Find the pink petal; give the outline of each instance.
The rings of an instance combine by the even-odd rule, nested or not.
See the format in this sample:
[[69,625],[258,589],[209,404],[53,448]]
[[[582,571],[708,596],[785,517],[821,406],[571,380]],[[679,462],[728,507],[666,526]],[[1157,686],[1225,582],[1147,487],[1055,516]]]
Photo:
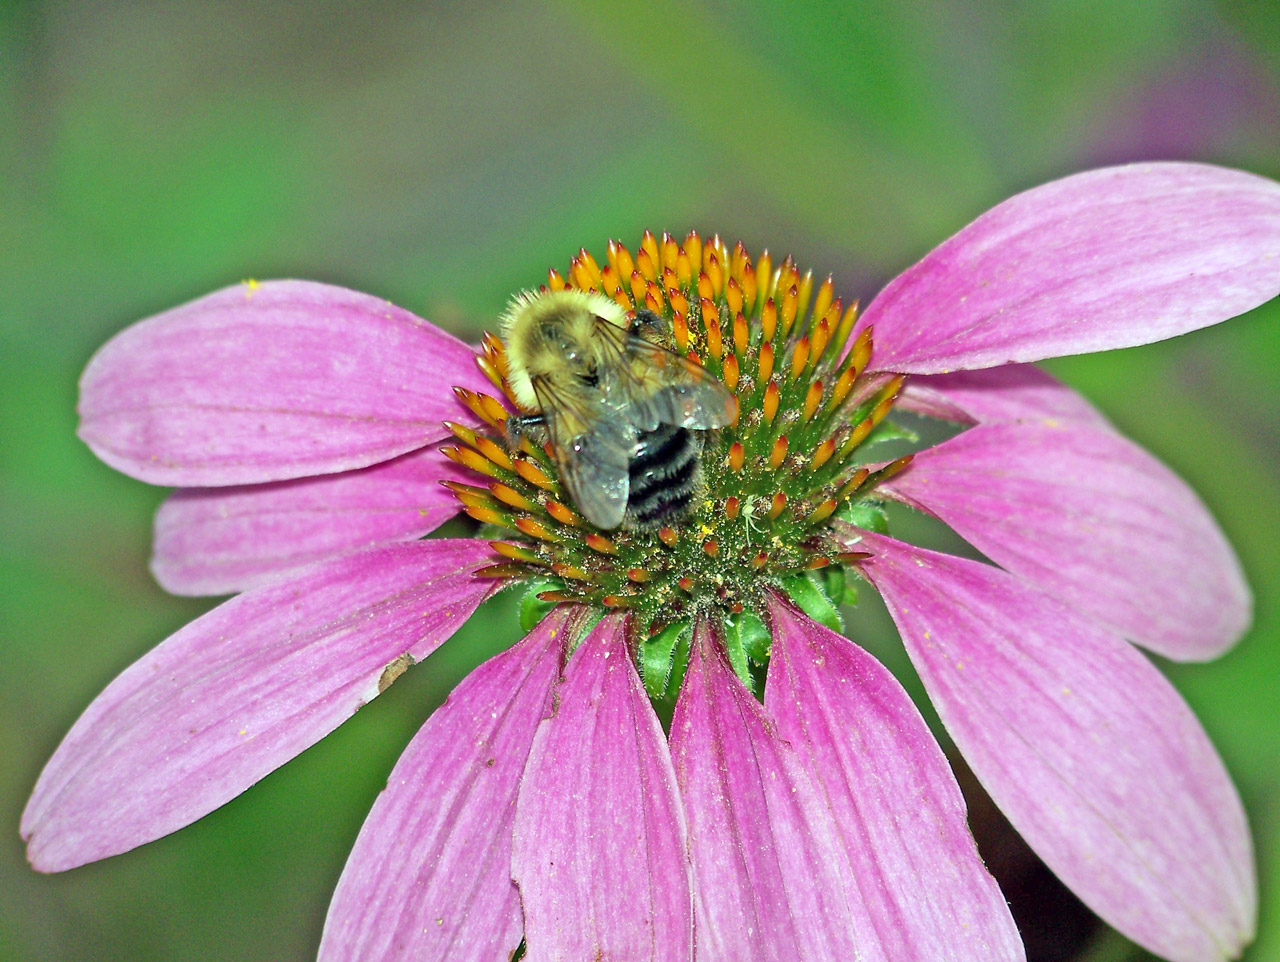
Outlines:
[[534,742],[518,801],[511,869],[523,902],[528,960],[609,959],[690,960],[693,956],[691,872],[685,844],[685,824],[666,740],[629,654],[620,617],[603,620],[577,649],[556,692],[555,712],[543,723]]
[[474,481],[475,475],[453,464],[433,446],[361,470],[258,485],[179,490],[161,505],[156,517],[152,570],[159,583],[170,593],[186,595],[228,594],[256,587],[300,566],[357,549],[422,537],[456,514],[460,506],[453,494],[437,482],[443,479]]
[[903,410],[965,424],[1013,421],[1032,419],[1043,420],[1074,421],[1104,426],[1109,423],[1085,398],[1041,369],[1029,364],[1011,364],[993,368],[909,378],[896,405]]
[[875,326],[874,370],[929,374],[1145,344],[1214,324],[1254,308],[1280,293],[1280,184],[1243,172],[1199,164],[1148,163],[1095,170],[1058,180],[1006,200],[957,233],[889,284],[869,305],[858,327]]
[[1226,771],[1200,725],[1174,689],[1136,649],[1060,602],[995,567],[916,548],[865,531],[858,548],[876,553],[863,569],[882,595],[939,714],[983,785],[1029,844],[1090,908],[1128,937],[1172,962],[1210,962],[1235,957],[1252,935],[1257,905],[1251,845],[1242,806]]
[[349,470],[386,460],[444,437],[441,421],[467,414],[449,389],[454,384],[491,391],[468,346],[417,317],[376,297],[313,282],[278,281],[229,287],[136,324],[115,336],[94,355],[81,378],[80,436],[109,466],[150,483],[183,486],[250,484]]
[[1252,607],[1250,593],[1233,550],[1202,502],[1188,486],[1147,452],[1111,431],[1081,424],[1025,423],[980,425],[917,455],[909,468],[886,484],[883,490],[943,520],[993,561],[1128,638],[1168,657],[1184,660],[1213,658],[1232,645],[1250,625]]
[[809,756],[857,878],[861,894],[887,958],[904,962],[1014,962],[1025,959],[1022,943],[1000,889],[982,864],[968,829],[965,803],[945,758],[906,692],[886,669],[850,641],[807,618],[786,600],[770,597],[774,642],[766,689],[766,707],[777,720],[779,734]]
[[701,960],[749,960],[792,962],[798,959],[884,959],[873,924],[857,898],[857,889],[832,818],[793,749],[778,736],[761,706],[739,682],[705,626],[700,621],[671,728],[671,751],[689,825],[689,846],[694,866],[697,957]]
[[396,545],[321,563],[288,580],[237,596],[178,631],[121,674],[81,715],[43,770],[21,822],[30,861],[40,871],[58,871],[118,853],[177,830],[228,801],[338,726],[391,682],[407,665],[424,657],[450,636],[496,585],[471,573],[491,556],[486,543],[458,539]]
[[364,824],[340,880],[329,911],[319,953],[319,962],[372,962],[392,959],[459,962],[507,960],[521,939],[521,904],[511,877],[511,852],[517,793],[537,726],[550,707],[552,688],[563,663],[566,608],[551,613],[523,641],[475,669],[430,718],[402,755]]

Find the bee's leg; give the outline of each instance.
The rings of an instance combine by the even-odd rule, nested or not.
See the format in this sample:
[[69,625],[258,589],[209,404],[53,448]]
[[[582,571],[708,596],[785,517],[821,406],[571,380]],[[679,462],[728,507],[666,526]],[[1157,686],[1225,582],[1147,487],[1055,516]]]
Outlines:
[[650,310],[642,307],[637,310],[635,316],[629,326],[629,333],[636,335],[641,335],[647,330],[659,333],[665,333],[667,329],[667,324],[664,318]]
[[511,450],[519,448],[521,440],[530,428],[539,428],[545,426],[546,420],[545,415],[539,413],[510,416],[506,421],[505,426],[506,439]]

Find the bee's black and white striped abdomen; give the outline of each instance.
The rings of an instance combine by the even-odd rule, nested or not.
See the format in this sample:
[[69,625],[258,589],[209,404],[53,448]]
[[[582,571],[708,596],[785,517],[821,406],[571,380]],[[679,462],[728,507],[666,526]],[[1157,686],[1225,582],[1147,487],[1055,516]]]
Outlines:
[[631,523],[639,525],[657,524],[684,511],[689,505],[694,495],[698,480],[698,460],[702,445],[702,437],[689,429],[669,424],[662,424],[654,430],[641,433],[638,438],[636,452],[630,463],[629,472],[630,485],[627,510]]

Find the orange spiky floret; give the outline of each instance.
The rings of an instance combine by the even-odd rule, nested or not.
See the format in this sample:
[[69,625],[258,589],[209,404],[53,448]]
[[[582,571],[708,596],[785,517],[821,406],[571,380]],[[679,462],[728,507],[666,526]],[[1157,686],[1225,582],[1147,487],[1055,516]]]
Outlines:
[[788,440],[786,436],[782,435],[775,441],[770,454],[768,462],[770,468],[775,470],[779,468],[786,458],[788,447]]
[[740,371],[737,356],[733,354],[730,354],[724,358],[722,370],[722,379],[727,387],[731,392],[736,391],[739,383],[740,375]]
[[761,345],[759,352],[757,364],[758,370],[758,378],[761,383],[767,382],[772,375],[774,364],[774,349],[772,343],[766,342]]
[[807,365],[810,353],[810,340],[807,335],[795,342],[792,353],[791,372],[791,378],[796,380]]
[[580,516],[563,504],[553,499],[547,498],[543,503],[545,509],[550,516],[562,524],[574,527],[581,527],[585,521]]
[[776,381],[770,381],[765,392],[762,408],[763,417],[766,424],[771,424],[777,412],[780,401],[780,390]]
[[694,265],[700,270],[703,263],[703,254],[702,241],[696,230],[690,230],[686,236],[682,246],[692,265]]
[[520,457],[513,460],[513,465],[516,472],[525,480],[539,488],[546,490],[551,490],[555,488],[555,484],[537,464],[527,458]]
[[834,295],[834,285],[832,276],[828,275],[817,290],[813,305],[812,318],[815,325],[826,317]]
[[836,442],[834,438],[827,438],[815,449],[814,454],[810,457],[809,467],[811,471],[816,471],[825,465],[836,451]]

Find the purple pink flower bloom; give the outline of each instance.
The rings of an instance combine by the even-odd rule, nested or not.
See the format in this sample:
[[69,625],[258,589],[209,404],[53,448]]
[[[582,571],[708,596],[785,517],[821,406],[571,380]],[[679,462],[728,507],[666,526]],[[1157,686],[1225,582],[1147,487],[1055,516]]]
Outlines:
[[[1179,661],[1215,658],[1251,623],[1251,597],[1231,547],[1195,493],[1072,391],[1026,362],[1157,341],[1231,318],[1280,294],[1280,185],[1245,173],[1195,164],[1142,164],[1078,174],[1009,198],[892,281],[860,314],[793,267],[692,235],[683,244],[647,235],[635,255],[612,243],[604,267],[584,252],[548,284],[593,289],[668,317],[676,346],[713,370],[739,398],[740,420],[706,444],[706,497],[685,520],[654,531],[594,532],[565,500],[545,451],[498,444],[504,416],[502,345],[487,337],[482,353],[381,299],[316,283],[284,281],[230,287],[130,327],[98,351],[81,379],[81,436],[105,462],[140,480],[179,488],[157,513],[153,572],[176,594],[236,594],[127,668],[83,713],[43,771],[21,822],[34,867],[57,872],[127,850],[178,829],[218,807],[328,733],[442,643],[497,589],[537,577],[549,609],[522,641],[473,670],[412,740],[368,817],[335,892],[320,959],[506,959],[524,940],[528,959],[1020,960],[1024,951],[1005,902],[972,843],[960,792],[940,748],[896,678],[852,641],[814,618],[797,585],[844,567],[880,592],[947,731],[989,793],[1042,859],[1107,923],[1173,962],[1234,958],[1253,935],[1256,901],[1252,848],[1242,806],[1220,759],[1186,704],[1134,644]],[[883,465],[862,457],[893,407],[964,426],[951,439]],[[948,524],[991,564],[911,546],[869,519],[890,499]],[[461,510],[490,526],[487,538],[423,538]],[[667,734],[652,704],[665,693],[676,699]],[[753,613],[768,636],[744,642]]]

